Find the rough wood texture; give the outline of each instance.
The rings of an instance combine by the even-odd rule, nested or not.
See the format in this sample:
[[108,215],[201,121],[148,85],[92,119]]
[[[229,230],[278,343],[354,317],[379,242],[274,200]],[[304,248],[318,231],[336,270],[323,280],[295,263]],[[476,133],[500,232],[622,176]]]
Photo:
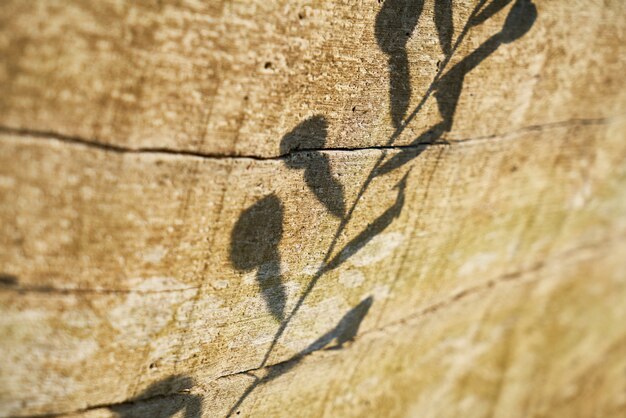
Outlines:
[[626,407],[626,108],[624,78],[626,2],[609,1],[349,1],[141,2],[119,1],[8,1],[0,4],[0,359],[0,415],[5,416],[59,415],[64,417],[213,416],[621,417]]

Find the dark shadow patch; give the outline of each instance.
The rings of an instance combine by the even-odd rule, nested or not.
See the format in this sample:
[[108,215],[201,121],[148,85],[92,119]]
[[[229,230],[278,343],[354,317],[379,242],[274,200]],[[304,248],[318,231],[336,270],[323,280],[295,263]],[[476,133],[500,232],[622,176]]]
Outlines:
[[399,128],[407,112],[411,96],[411,87],[408,57],[406,46],[418,22],[424,6],[424,0],[386,0],[377,15],[375,26],[375,34],[377,42],[380,48],[388,57],[390,110],[392,121],[395,128]]
[[234,267],[241,271],[248,271],[257,270],[257,282],[269,310],[274,318],[279,321],[283,319],[286,301],[286,294],[282,278],[280,253],[278,247],[283,235],[283,208],[279,198],[272,194],[262,199],[242,212],[231,233],[230,259]]
[[140,394],[129,401],[109,408],[113,412],[120,418],[141,418],[145,417],[164,418],[172,417],[184,410],[183,418],[200,418],[202,415],[202,400],[200,396],[191,394],[186,392],[193,387],[194,382],[190,377],[182,375],[174,375],[160,381],[156,382],[147,388]]
[[436,0],[435,2],[434,19],[439,41],[439,43],[443,53],[446,57],[450,56],[452,49],[452,36],[454,32],[453,21],[453,17],[452,0]]
[[19,281],[18,277],[14,275],[6,273],[0,273],[0,286],[5,287],[14,287],[18,285]]
[[345,215],[345,202],[343,186],[333,175],[328,155],[318,151],[324,147],[326,141],[328,128],[326,120],[321,116],[314,116],[302,122],[282,138],[280,144],[280,154],[284,155],[299,150],[309,150],[309,152],[293,155],[285,159],[285,164],[290,168],[304,170],[304,179],[308,187],[331,214],[340,219]]

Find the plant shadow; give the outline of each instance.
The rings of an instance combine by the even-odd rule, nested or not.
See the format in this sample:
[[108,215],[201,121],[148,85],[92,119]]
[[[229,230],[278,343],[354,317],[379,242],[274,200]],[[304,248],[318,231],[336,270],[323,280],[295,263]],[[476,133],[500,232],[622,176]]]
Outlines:
[[141,393],[129,401],[122,404],[109,407],[119,418],[142,418],[147,416],[157,418],[166,418],[173,417],[183,411],[182,418],[200,418],[202,415],[202,400],[201,396],[192,394],[188,392],[193,386],[194,382],[192,378],[184,375],[174,375],[154,383]]
[[273,317],[278,321],[283,320],[287,296],[282,277],[279,247],[283,232],[283,219],[284,215],[282,203],[276,195],[272,194],[261,199],[243,211],[233,229],[231,235],[230,258],[233,265],[236,269],[246,272],[256,270],[256,280],[268,308]]
[[[282,138],[280,144],[280,154],[288,156],[284,160],[286,166],[293,169],[303,170],[305,183],[314,194],[319,202],[323,204],[332,215],[340,219],[345,215],[345,202],[343,185],[333,176],[329,156],[320,150],[324,147],[327,136],[328,124],[324,117],[318,115],[307,119],[299,124]],[[294,151],[307,151],[295,154]]]
[[[354,340],[362,323],[373,303],[373,297],[369,296],[361,301],[358,305],[348,311],[333,328],[321,336],[304,349],[290,358],[277,364],[269,366],[265,375],[260,378],[254,375],[250,375],[254,380],[248,387],[228,413],[227,417],[232,416],[246,399],[256,388],[273,380],[292,370],[301,363],[304,358],[310,353],[324,349],[335,350],[341,349],[348,343]],[[334,345],[329,345],[334,341]]]

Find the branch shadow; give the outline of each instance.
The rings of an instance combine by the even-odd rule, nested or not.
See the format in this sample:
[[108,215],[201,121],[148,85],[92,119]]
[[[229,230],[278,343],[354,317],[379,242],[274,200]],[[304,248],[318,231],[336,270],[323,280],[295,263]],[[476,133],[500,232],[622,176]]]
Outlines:
[[[268,372],[261,378],[251,375],[249,375],[255,379],[246,389],[235,404],[230,410],[226,416],[229,417],[233,415],[246,399],[256,388],[273,380],[281,376],[294,369],[310,353],[324,349],[333,350],[343,349],[345,345],[353,340],[357,334],[362,322],[367,315],[373,303],[373,297],[369,296],[363,300],[356,306],[348,311],[340,320],[337,325],[317,339],[304,349],[290,358],[280,363],[268,367]],[[331,346],[330,345],[334,340],[335,344]]]
[[[533,25],[537,17],[536,6],[529,0],[516,0],[507,17],[501,30],[488,39],[439,78],[434,85],[434,95],[442,120],[410,143],[410,148],[404,149],[386,162],[376,170],[376,176],[383,175],[392,171],[407,163],[420,154],[424,150],[413,148],[418,145],[426,143],[433,143],[442,139],[443,135],[451,130],[466,76],[497,50],[500,46],[513,42],[527,33]],[[486,8],[471,21],[478,25],[506,6],[512,0],[496,0],[485,7]]]
[[405,202],[405,193],[407,181],[410,171],[410,169],[394,187],[398,192],[396,199],[393,205],[371,223],[367,227],[348,243],[345,246],[323,269],[324,273],[336,268],[360,250],[375,237],[384,231],[400,214]]
[[[325,143],[327,132],[327,123],[323,117],[318,116],[305,120],[281,139],[281,155],[297,150],[311,151],[308,158],[292,155],[286,159],[285,164],[292,168],[304,170],[305,181],[321,203],[335,216],[341,219],[340,225],[326,254],[323,265],[309,283],[289,315],[281,317],[282,321],[265,355],[260,367],[265,365],[271,353],[290,321],[323,275],[339,266],[365,246],[369,241],[388,227],[401,212],[404,205],[406,184],[410,169],[395,187],[399,190],[395,203],[371,223],[332,258],[332,254],[341,232],[350,219],[356,204],[374,178],[401,167],[422,153],[428,145],[441,141],[444,135],[452,129],[454,118],[466,76],[502,45],[515,41],[528,32],[537,18],[536,6],[529,0],[515,0],[515,4],[511,7],[501,30],[486,41],[446,72],[444,70],[452,55],[471,27],[481,24],[509,4],[513,0],[482,0],[477,6],[453,46],[451,41],[453,30],[451,1],[437,1],[434,18],[440,45],[446,58],[441,68],[417,107],[407,119],[407,124],[433,92],[441,118],[439,122],[421,134],[408,146],[385,162],[383,154],[367,177],[350,209],[346,212],[342,185],[332,175],[328,158],[319,151]],[[389,141],[390,145],[404,128],[402,124],[408,108],[411,92],[406,43],[416,26],[423,9],[424,0],[386,0],[376,18],[376,38],[381,49],[388,56],[390,109],[393,123],[396,129]],[[246,390],[229,412],[229,417],[258,386],[268,382],[296,367],[307,353],[324,348],[335,338],[338,342],[338,348],[342,345],[337,338],[339,326],[342,322],[352,322],[347,313],[335,328],[319,338],[304,350],[285,362],[269,367],[269,372],[262,378],[252,376],[255,380]],[[359,324],[369,309],[368,305],[363,314],[354,313]],[[359,312],[356,306],[352,311]]]

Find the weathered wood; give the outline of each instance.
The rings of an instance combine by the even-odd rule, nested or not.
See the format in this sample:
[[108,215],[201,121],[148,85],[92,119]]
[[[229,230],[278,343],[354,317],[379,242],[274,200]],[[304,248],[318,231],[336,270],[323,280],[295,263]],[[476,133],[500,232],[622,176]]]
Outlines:
[[[626,92],[623,81],[626,6],[620,1],[591,2],[537,1],[517,0],[462,34],[478,1],[453,2],[452,17],[429,0],[403,47],[388,40],[409,30],[384,15],[395,2],[224,2],[157,4],[122,2],[3,2],[0,15],[0,126],[0,415],[60,414],[64,416],[266,416],[620,416],[626,406],[626,257]],[[402,55],[408,62],[409,78],[402,80]],[[440,26],[452,18],[451,38]]]

